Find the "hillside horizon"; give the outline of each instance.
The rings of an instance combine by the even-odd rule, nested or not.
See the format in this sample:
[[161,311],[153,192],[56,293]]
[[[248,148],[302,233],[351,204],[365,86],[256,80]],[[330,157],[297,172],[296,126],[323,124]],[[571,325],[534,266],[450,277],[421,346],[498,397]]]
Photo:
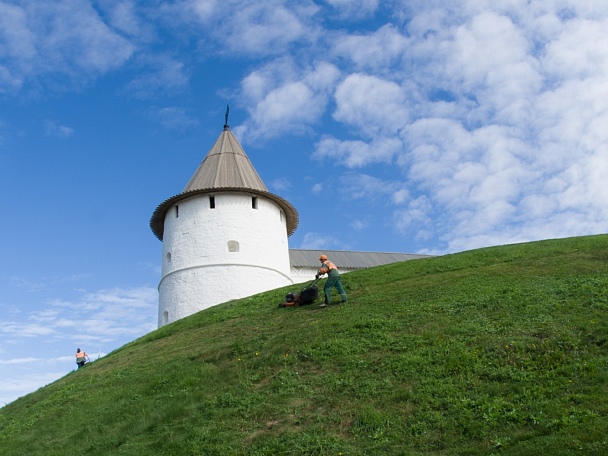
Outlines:
[[216,306],[153,331],[94,362],[0,409],[0,445],[6,455],[146,454],[237,455],[293,454],[326,455],[404,454],[408,455],[501,454],[605,454],[608,450],[606,430],[608,423],[608,320],[608,234],[492,247],[387,265],[346,274],[343,279],[350,301],[323,309],[315,305],[279,309],[285,295],[299,286],[286,287]]

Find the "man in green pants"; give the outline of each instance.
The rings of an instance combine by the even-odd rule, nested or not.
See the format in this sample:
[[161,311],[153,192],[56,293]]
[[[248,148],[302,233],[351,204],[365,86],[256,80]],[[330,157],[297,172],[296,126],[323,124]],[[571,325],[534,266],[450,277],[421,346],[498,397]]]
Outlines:
[[331,302],[331,292],[333,287],[335,287],[342,297],[343,302],[347,302],[347,296],[341,282],[341,277],[337,267],[330,261],[329,261],[327,256],[323,254],[319,259],[322,264],[315,277],[318,279],[321,275],[327,274],[328,278],[325,284],[324,289],[325,299],[324,303],[319,306],[322,307],[327,307]]

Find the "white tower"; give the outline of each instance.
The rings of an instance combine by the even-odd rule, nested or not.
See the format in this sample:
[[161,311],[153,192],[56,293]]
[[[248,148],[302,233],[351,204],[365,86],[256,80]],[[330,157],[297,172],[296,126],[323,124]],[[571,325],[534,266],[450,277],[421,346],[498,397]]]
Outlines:
[[182,192],[160,204],[152,216],[150,223],[153,233],[163,242],[161,279],[158,287],[159,293],[158,323],[159,327],[220,303],[291,284],[288,238],[298,226],[298,212],[289,202],[269,192],[228,126],[227,114],[223,131]]

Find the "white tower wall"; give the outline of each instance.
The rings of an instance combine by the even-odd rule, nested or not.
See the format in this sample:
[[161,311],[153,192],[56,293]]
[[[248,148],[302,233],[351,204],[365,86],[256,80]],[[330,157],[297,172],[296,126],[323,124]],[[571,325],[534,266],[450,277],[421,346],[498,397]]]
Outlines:
[[167,211],[164,222],[161,279],[159,285],[159,327],[220,303],[291,284],[291,277],[285,215],[279,206],[269,199],[245,193],[227,192],[225,193],[201,194],[179,201]]

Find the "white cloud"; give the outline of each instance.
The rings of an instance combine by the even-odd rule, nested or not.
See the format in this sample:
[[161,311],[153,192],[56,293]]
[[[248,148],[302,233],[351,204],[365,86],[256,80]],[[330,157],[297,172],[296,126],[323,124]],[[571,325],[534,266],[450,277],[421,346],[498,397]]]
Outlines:
[[276,191],[284,191],[292,187],[292,182],[287,178],[278,178],[273,180],[270,184],[271,187]]
[[[376,75],[357,73],[346,76],[336,92],[336,120],[356,128],[350,139],[327,135],[316,145],[316,158],[331,158],[347,166],[365,167],[372,163],[392,163],[392,157],[408,172],[407,186],[395,198],[403,204],[425,201],[395,213],[396,228],[407,231],[420,224],[420,237],[441,236],[451,249],[477,247],[485,242],[516,241],[545,237],[605,231],[607,189],[598,182],[607,165],[603,152],[608,141],[607,121],[606,50],[603,20],[576,18],[577,12],[550,11],[551,5],[518,11],[513,2],[485,4],[471,4],[451,15],[441,8],[422,11],[410,21],[411,41],[401,40],[414,87],[400,84],[395,66],[390,73],[384,68],[398,52],[388,49],[382,59],[376,57]],[[355,46],[361,37],[343,37],[335,47],[339,54],[360,62],[367,49]],[[374,144],[398,135],[404,143],[378,161]],[[446,223],[436,223],[435,235],[426,225],[437,216]],[[392,118],[386,114],[400,110],[408,111]],[[368,35],[370,47],[374,49],[374,34]],[[390,75],[391,80],[379,78],[378,73]],[[390,30],[397,37],[405,34]]]
[[249,74],[243,81],[241,88],[244,99],[249,102],[251,119],[235,129],[235,134],[244,141],[259,138],[269,138],[285,134],[289,132],[302,133],[319,119],[324,112],[328,102],[329,95],[338,77],[338,71],[335,66],[322,61],[309,68],[304,68],[300,74],[294,70],[294,62],[287,59],[280,59],[269,64],[261,70]]
[[431,203],[424,195],[408,202],[407,207],[398,209],[393,212],[394,223],[397,230],[406,233],[411,231],[427,233],[424,237],[428,235],[428,228],[431,223],[431,218],[429,214],[432,210]]
[[543,62],[547,71],[554,75],[564,78],[584,79],[596,76],[604,76],[608,71],[608,38],[605,33],[608,21],[586,20],[577,19],[567,22],[556,40],[549,42],[547,45]]
[[130,337],[142,335],[156,328],[155,310],[157,305],[157,290],[153,288],[140,287],[140,288],[100,290],[94,293],[85,293],[79,301],[54,300],[50,302],[48,307],[38,311],[29,312],[27,319],[18,321],[6,321],[0,322],[0,333],[4,333],[14,341],[20,338],[44,337],[56,339],[65,339],[73,337],[72,332],[77,331],[90,340],[114,340],[119,337]]
[[2,321],[0,324],[0,333],[3,333],[12,339],[16,337],[27,337],[25,338],[48,336],[56,334],[56,330],[45,325],[19,322]]
[[[313,4],[304,2],[292,3],[288,6],[277,0],[263,2],[249,1],[228,2],[215,9],[216,14],[220,8],[224,11],[215,20],[213,36],[226,47],[226,52],[233,54],[270,55],[279,55],[285,52],[293,42],[298,41],[300,45],[309,40],[314,40],[314,27],[307,23],[318,10]],[[199,12],[206,16],[207,9],[201,10],[200,3],[197,3]]]
[[15,359],[3,360],[0,359],[0,364],[4,365],[19,364],[30,363],[40,361],[36,358],[32,357],[27,357],[29,358],[19,358]]
[[361,173],[349,173],[339,177],[339,190],[348,200],[362,199],[364,198],[373,201],[380,199],[388,200],[391,204],[397,201],[403,202],[404,193],[408,191],[403,188],[404,184],[400,182],[390,181]]
[[369,143],[359,140],[339,140],[333,137],[325,136],[316,145],[313,157],[317,159],[329,159],[341,163],[350,168],[362,167],[374,163],[390,163],[395,156],[403,150],[403,144],[398,138],[382,137],[377,140]]
[[31,23],[41,23],[51,27],[34,29],[38,39],[39,57],[44,58],[44,69],[51,72],[62,71],[58,64],[65,63],[96,72],[105,72],[121,64],[132,55],[135,49],[133,45],[109,28],[101,19],[95,10],[89,4],[73,0],[66,0],[43,7],[37,2],[27,9]]
[[336,103],[335,119],[355,127],[365,136],[374,137],[380,134],[396,135],[399,129],[406,125],[409,120],[409,113],[406,92],[400,85],[392,81],[386,80],[373,75],[356,73],[346,77],[337,88],[335,93]]
[[217,9],[221,2],[214,0],[193,0],[186,3],[195,13],[203,22],[205,22],[213,18],[214,13],[217,13]]
[[299,248],[302,249],[309,249],[313,250],[318,249],[339,249],[344,247],[343,243],[334,237],[330,235],[313,232],[309,232],[304,235],[303,239]]
[[74,131],[72,128],[66,126],[60,125],[50,120],[45,120],[45,135],[50,136],[54,136],[58,138],[67,138],[73,135]]
[[115,29],[125,34],[133,36],[140,36],[145,33],[143,23],[135,1],[125,0],[98,0],[97,3],[103,10],[108,19],[109,25]]
[[516,27],[508,17],[491,12],[485,12],[472,18],[470,22],[455,30],[453,40],[445,45],[446,55],[444,77],[450,90],[476,100],[477,107],[467,121],[482,124],[489,122],[516,123],[528,120],[530,116],[530,99],[540,91],[543,81],[538,69],[540,65],[534,57],[530,55],[531,45],[523,31]]
[[18,6],[0,2],[0,56],[6,57],[6,64],[0,67],[0,89],[5,91],[19,89],[26,80],[56,75],[67,76],[77,84],[122,65],[135,52],[135,46],[106,25],[89,3],[72,0],[62,0],[51,3],[42,3],[34,1],[24,1]]
[[29,61],[34,57],[36,52],[35,45],[35,37],[31,30],[28,29],[26,13],[22,7],[2,2],[0,5],[0,57],[5,63],[0,65],[0,92],[17,89],[21,86],[23,80],[24,74],[29,71]]
[[387,71],[391,64],[399,63],[407,51],[410,44],[408,39],[393,24],[388,24],[381,27],[376,32],[365,34],[351,34],[345,33],[338,36],[335,40],[333,47],[334,54],[340,57],[344,57],[349,59],[355,64],[356,68],[368,71]]
[[372,14],[377,10],[379,4],[379,0],[324,0],[335,9],[339,17],[345,19],[358,19],[363,18]]

